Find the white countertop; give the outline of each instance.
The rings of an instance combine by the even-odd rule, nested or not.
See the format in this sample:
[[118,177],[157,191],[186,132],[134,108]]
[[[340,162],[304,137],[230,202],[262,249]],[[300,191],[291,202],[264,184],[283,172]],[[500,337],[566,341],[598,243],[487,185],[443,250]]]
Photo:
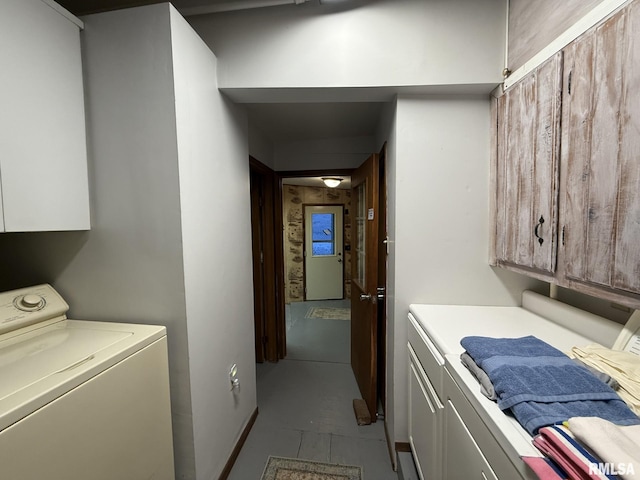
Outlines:
[[460,344],[460,340],[466,336],[483,336],[503,338],[516,338],[528,335],[533,335],[550,344],[562,351],[567,352],[574,346],[594,343],[590,339],[552,322],[521,307],[436,305],[412,304],[410,310],[414,317],[423,328],[443,356],[462,353],[464,350]]

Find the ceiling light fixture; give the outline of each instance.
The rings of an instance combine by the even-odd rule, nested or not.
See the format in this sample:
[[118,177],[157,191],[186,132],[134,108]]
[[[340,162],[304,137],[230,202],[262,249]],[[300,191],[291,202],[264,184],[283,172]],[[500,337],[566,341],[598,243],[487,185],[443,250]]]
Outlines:
[[343,180],[342,178],[334,177],[322,177],[322,180],[326,186],[330,188],[334,188],[338,186]]

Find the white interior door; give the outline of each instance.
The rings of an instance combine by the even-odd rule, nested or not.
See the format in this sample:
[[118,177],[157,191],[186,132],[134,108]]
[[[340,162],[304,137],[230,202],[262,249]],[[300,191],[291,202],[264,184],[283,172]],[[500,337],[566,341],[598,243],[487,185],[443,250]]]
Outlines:
[[343,256],[343,205],[337,205],[325,206],[321,205],[306,205],[305,210],[305,300],[343,299],[343,271],[344,267]]

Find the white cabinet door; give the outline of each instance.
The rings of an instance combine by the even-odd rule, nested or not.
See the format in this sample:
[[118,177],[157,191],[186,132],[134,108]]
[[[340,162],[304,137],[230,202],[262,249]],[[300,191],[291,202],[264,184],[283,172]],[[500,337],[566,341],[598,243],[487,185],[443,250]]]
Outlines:
[[444,479],[449,480],[473,479],[480,480],[497,480],[497,477],[488,463],[481,450],[450,400],[447,400],[445,419],[445,440]]
[[441,478],[441,463],[442,423],[443,406],[438,398],[432,385],[421,366],[410,344],[409,346],[409,403],[408,407],[409,419],[409,440],[416,465],[421,479],[426,480]]
[[79,27],[49,5],[39,0],[3,0],[0,6],[0,63],[3,67],[0,79],[0,170],[4,223],[4,231],[84,230],[90,228],[84,104]]

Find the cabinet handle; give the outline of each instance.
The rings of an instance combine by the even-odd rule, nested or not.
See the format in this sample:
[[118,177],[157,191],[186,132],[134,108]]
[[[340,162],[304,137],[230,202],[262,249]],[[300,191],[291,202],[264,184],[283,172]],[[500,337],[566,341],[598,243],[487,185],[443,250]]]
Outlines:
[[544,223],[544,219],[542,215],[539,220],[537,225],[535,226],[534,233],[535,237],[537,238],[540,245],[542,245],[544,241],[544,239],[538,235],[538,230],[540,226]]

